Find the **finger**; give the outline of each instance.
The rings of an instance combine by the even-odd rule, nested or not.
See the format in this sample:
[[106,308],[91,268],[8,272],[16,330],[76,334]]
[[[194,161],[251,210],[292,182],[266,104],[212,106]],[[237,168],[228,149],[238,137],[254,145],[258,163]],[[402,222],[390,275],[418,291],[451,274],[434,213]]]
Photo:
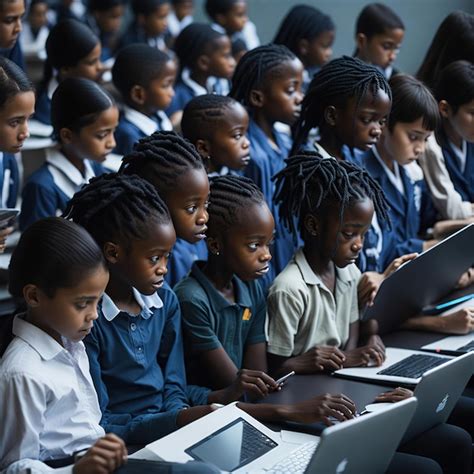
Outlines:
[[335,371],[340,369],[342,364],[339,364],[334,361],[335,360],[329,359],[320,359],[319,362],[323,367],[330,371]]
[[91,448],[92,456],[96,463],[104,468],[109,472],[113,471],[115,468],[115,459],[111,456],[109,451],[101,448],[96,445]]
[[262,391],[257,385],[253,383],[249,383],[245,382],[242,386],[243,391],[247,393],[251,393],[258,398],[265,398],[266,394],[262,392]]
[[248,382],[258,388],[262,394],[262,396],[264,396],[268,395],[268,387],[263,381],[263,380],[258,377],[251,377]]
[[334,352],[331,353],[327,359],[333,361],[336,365],[340,367],[343,363],[345,358],[344,358],[343,354],[339,352],[339,354],[334,351]]
[[341,362],[344,362],[346,357],[342,350],[341,350],[337,347],[334,346],[333,349],[333,354],[340,358]]
[[330,420],[328,416],[323,416],[321,420],[325,425],[329,427],[332,426],[333,426],[333,422]]
[[340,406],[345,406],[348,411],[353,415],[356,413],[356,407],[353,401],[341,393],[340,395],[334,396],[333,398],[334,402],[338,404]]

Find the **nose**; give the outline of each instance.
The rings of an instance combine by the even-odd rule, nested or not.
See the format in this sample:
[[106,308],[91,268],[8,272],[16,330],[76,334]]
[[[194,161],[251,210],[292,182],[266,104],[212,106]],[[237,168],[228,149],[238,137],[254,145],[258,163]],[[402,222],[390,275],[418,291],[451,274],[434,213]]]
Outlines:
[[167,266],[168,258],[166,257],[164,257],[161,259],[160,260],[155,273],[157,276],[166,275],[168,270],[167,271]]
[[304,96],[304,95],[301,91],[297,91],[295,94],[295,102],[298,106],[299,105],[302,103]]
[[259,260],[264,263],[269,262],[272,258],[272,257],[269,246],[265,246],[264,245],[263,250],[259,257]]
[[175,95],[175,89],[172,87],[170,87],[170,96],[172,99]]
[[354,241],[352,244],[352,248],[351,248],[353,252],[359,252],[362,250],[363,246],[363,238],[362,236],[358,236]]
[[15,23],[15,27],[14,32],[16,33],[20,33],[22,30],[22,21],[20,17]]
[[395,50],[391,50],[389,54],[389,60],[390,62],[394,62],[397,56],[397,50],[393,49]]
[[371,128],[370,133],[371,137],[378,139],[381,136],[382,132],[382,125],[381,127],[378,123]]
[[91,312],[88,316],[88,321],[94,321],[99,318],[98,309],[98,305],[94,305],[93,308],[93,312]]
[[19,131],[18,138],[21,141],[23,141],[27,139],[30,135],[28,124],[26,121],[25,122],[21,127]]
[[196,223],[199,225],[203,225],[207,223],[208,221],[208,213],[206,209],[204,208],[197,216],[197,218]]
[[420,157],[419,156],[424,153],[425,149],[425,143],[423,142],[424,143],[417,144],[414,149],[415,158],[416,157]]
[[250,142],[247,136],[245,134],[242,146],[244,149],[248,149],[250,145]]

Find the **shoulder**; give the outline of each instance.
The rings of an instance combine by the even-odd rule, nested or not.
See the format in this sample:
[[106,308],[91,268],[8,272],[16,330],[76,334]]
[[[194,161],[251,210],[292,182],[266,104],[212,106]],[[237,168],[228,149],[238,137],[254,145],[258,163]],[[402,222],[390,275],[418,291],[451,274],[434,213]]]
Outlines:
[[176,285],[174,289],[178,298],[181,303],[185,302],[189,303],[193,303],[200,302],[208,300],[207,296],[203,288],[199,282],[191,275],[189,275],[182,280]]
[[41,357],[36,350],[35,350],[21,338],[15,337],[7,348],[1,360],[0,367],[0,374],[2,381],[6,381],[9,379],[35,379],[40,380],[44,373],[42,369],[43,361]]
[[30,176],[25,184],[25,188],[29,186],[36,187],[53,187],[54,183],[53,177],[48,168],[48,163],[44,163]]
[[357,285],[359,280],[361,276],[361,272],[357,266],[357,265],[353,263],[343,268],[338,268],[337,271],[338,277],[345,281],[349,283],[354,283]]
[[308,287],[294,258],[293,258],[279,275],[275,279],[269,291],[269,298],[273,295],[279,292],[283,292],[294,295],[308,294]]

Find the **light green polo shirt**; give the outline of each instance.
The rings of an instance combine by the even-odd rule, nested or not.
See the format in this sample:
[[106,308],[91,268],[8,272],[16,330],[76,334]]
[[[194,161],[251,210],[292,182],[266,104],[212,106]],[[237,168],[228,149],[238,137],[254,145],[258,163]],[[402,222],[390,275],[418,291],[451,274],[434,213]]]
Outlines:
[[302,249],[299,249],[287,266],[275,280],[269,291],[267,302],[267,316],[266,329],[268,341],[267,349],[269,353],[285,357],[296,356],[301,354],[318,345],[333,345],[343,348],[349,337],[350,324],[358,320],[359,316],[357,294],[357,287],[361,274],[355,263],[343,268],[336,268],[336,282],[334,295],[313,271],[307,261]]

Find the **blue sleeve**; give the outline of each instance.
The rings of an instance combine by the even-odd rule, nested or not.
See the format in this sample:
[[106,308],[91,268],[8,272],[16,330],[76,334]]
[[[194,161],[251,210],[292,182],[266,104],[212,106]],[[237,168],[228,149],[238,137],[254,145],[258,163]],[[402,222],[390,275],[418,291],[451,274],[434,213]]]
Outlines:
[[187,395],[190,402],[192,406],[204,405],[208,405],[208,397],[210,392],[211,394],[211,389],[204,387],[193,385],[188,385],[187,390]]
[[266,342],[265,328],[266,308],[266,301],[261,286],[256,282],[254,282],[254,295],[255,301],[254,310],[254,314],[252,318],[252,323],[246,338],[246,345],[250,345],[259,343]]
[[35,119],[47,125],[51,125],[51,101],[47,95],[46,90],[43,90],[38,96],[36,101],[34,119]]
[[182,83],[178,82],[175,87],[175,94],[170,105],[166,110],[165,113],[169,116],[178,111],[181,111],[193,97],[192,93],[189,92],[186,86]]
[[114,153],[118,154],[125,155],[131,152],[135,143],[141,138],[141,135],[132,127],[125,123],[121,122],[114,133],[114,135],[116,142],[116,147]]
[[9,59],[19,66],[23,71],[25,71],[25,67],[23,53],[21,47],[21,45],[19,39],[17,39],[16,43],[10,51],[7,57]]
[[3,173],[6,169],[10,169],[10,182],[7,201],[6,203],[8,208],[13,208],[17,206],[18,196],[20,184],[20,178],[19,173],[18,164],[14,155],[6,153],[3,158],[4,158],[3,167],[4,168]]

